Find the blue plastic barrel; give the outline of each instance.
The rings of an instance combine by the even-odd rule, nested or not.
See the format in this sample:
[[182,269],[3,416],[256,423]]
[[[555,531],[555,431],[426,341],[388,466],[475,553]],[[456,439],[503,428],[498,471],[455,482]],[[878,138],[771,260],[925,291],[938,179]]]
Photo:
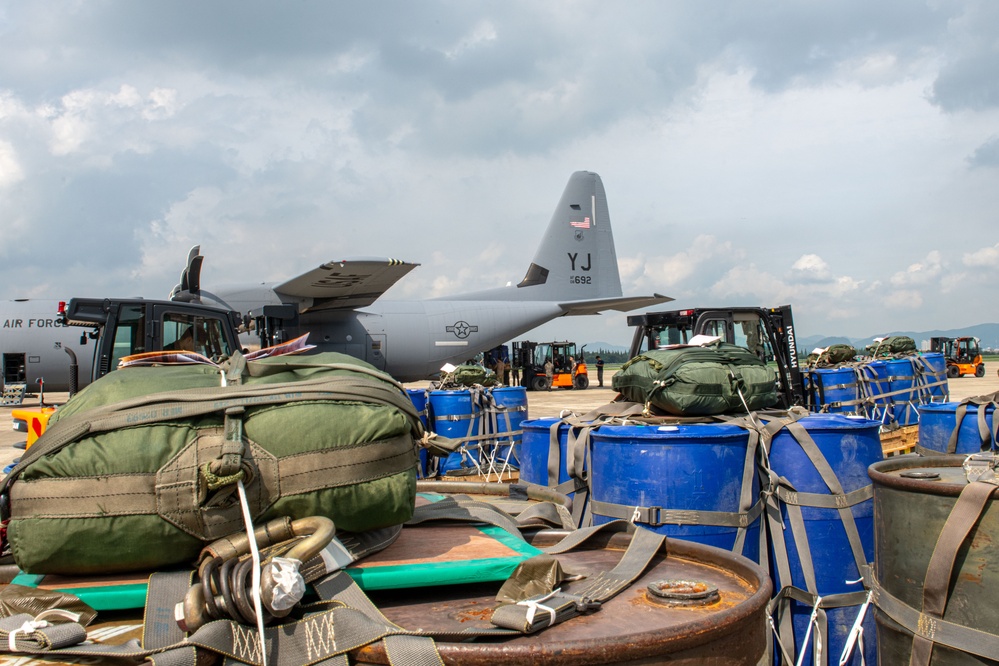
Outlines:
[[[777,592],[788,585],[823,596],[863,591],[862,578],[841,517],[838,501],[832,498],[833,507],[808,506],[809,500],[804,494],[831,495],[835,494],[790,430],[786,426],[773,437],[769,457],[769,464],[774,474],[787,480],[792,494],[779,503],[782,525],[768,525],[771,535],[771,573]],[[860,417],[831,414],[814,414],[797,420],[821,453],[846,497],[843,502],[852,515],[859,535],[864,564],[874,562],[873,499],[864,497],[863,489],[871,485],[867,467],[883,458],[879,434],[880,422]],[[859,601],[857,605],[825,609],[828,626],[826,653],[830,663],[836,664],[860,609]],[[789,598],[796,654],[800,654],[813,608],[809,605]],[[873,612],[868,611],[863,622],[866,664],[877,663]],[[803,565],[803,552],[809,552],[815,579],[815,589],[809,589]],[[789,515],[789,502],[793,512],[800,508],[804,534],[803,541]],[[781,536],[786,546],[787,567],[783,576],[777,558],[783,559],[778,545]],[[806,655],[802,663],[812,663],[812,641],[805,647]],[[854,654],[849,664],[860,664],[860,654]],[[860,495],[848,496],[858,490]]]
[[813,368],[808,373],[809,385],[812,411],[835,413],[856,413],[863,408],[859,402],[860,394],[856,373],[853,367],[841,367],[839,368]]
[[[760,494],[753,453],[749,451],[749,432],[733,424],[704,424],[603,426],[591,432],[591,507],[594,525],[605,523],[615,518],[627,519],[654,531],[678,538],[731,550],[735,548],[739,527],[709,523],[714,519],[700,512],[745,513],[757,506]],[[739,553],[759,562],[760,519],[757,514],[743,532],[744,544]]]
[[[428,424],[428,391],[425,389],[407,388],[406,391],[417,412],[424,427],[427,428]],[[421,447],[419,453],[420,461],[418,469],[418,476],[425,479],[428,475],[428,454],[427,450]]]
[[868,399],[866,406],[866,416],[885,424],[892,423],[894,416],[890,396],[886,395],[890,392],[889,379],[889,371],[886,361],[878,359],[859,365],[858,369],[863,397]]
[[[584,485],[587,472],[584,454],[577,462],[568,448],[570,426],[559,419],[549,417],[547,418],[525,420],[521,425],[523,432],[519,458],[520,462],[520,481],[558,489],[573,500],[573,513],[578,526],[583,522],[586,505],[585,498],[580,505],[580,497],[585,497],[585,492],[578,497],[574,489],[576,484],[571,482],[574,475]],[[557,458],[557,474],[552,478],[549,474],[549,463],[553,452]],[[557,449],[553,449],[551,439],[552,427],[556,426]]]
[[498,387],[482,389],[436,390],[431,392],[429,398],[431,429],[442,436],[462,441],[462,448],[446,457],[439,465],[440,475],[464,475],[506,471],[517,468],[520,442],[518,432],[527,412],[526,388],[521,387]]
[[480,458],[477,437],[480,433],[480,416],[478,407],[473,408],[472,392],[468,389],[431,391],[429,398],[429,418],[432,430],[441,436],[463,441],[464,445],[461,450],[452,453],[439,462],[439,474],[445,475],[457,472],[473,473]]
[[[923,405],[919,406],[920,418],[918,436],[918,448],[932,452],[947,453],[948,443],[957,423],[958,412],[962,402],[944,402]],[[958,434],[955,453],[964,455],[997,448],[992,432],[994,404],[979,405],[966,403]],[[979,418],[984,419],[984,433],[979,422]]]
[[515,470],[520,468],[519,458],[522,437],[520,433],[522,425],[528,414],[527,388],[520,386],[492,387],[489,391],[493,399],[493,406],[487,409],[488,418],[491,426],[490,431],[497,434],[492,450],[486,449],[484,453],[492,457],[494,470]]
[[926,352],[919,355],[921,361],[922,371],[919,382],[928,398],[920,401],[924,403],[931,402],[946,402],[949,398],[949,390],[946,372],[946,360],[944,354],[940,352]]
[[888,386],[892,407],[892,420],[901,426],[912,425],[918,423],[919,415],[917,409],[919,402],[919,392],[917,384],[918,368],[915,357],[904,357],[884,361],[888,377]]

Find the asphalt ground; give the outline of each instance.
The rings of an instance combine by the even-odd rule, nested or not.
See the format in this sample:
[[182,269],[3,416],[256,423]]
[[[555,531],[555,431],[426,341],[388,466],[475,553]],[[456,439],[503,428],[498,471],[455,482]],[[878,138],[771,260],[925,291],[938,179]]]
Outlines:
[[[604,388],[598,388],[593,375],[591,388],[583,390],[557,389],[542,392],[528,391],[528,418],[556,417],[567,411],[582,414],[613,401],[617,394],[610,388],[612,371],[605,373]],[[26,437],[24,433],[13,431],[11,413],[12,409],[38,409],[39,403],[38,395],[29,395],[19,407],[0,406],[0,470],[23,454],[23,448],[18,448],[18,443],[23,447]],[[950,400],[956,401],[975,396],[988,395],[999,391],[999,376],[996,372],[999,363],[986,363],[985,377],[979,378],[969,376],[949,380]],[[63,403],[68,397],[66,393],[45,393],[45,403],[50,405]],[[428,382],[406,383],[407,388],[427,388]]]

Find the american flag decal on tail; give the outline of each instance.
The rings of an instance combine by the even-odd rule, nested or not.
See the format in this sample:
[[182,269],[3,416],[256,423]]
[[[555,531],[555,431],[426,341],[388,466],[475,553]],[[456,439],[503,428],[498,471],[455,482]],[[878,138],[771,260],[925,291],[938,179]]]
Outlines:
[[590,217],[586,217],[581,221],[570,221],[570,225],[573,227],[583,229],[590,229]]

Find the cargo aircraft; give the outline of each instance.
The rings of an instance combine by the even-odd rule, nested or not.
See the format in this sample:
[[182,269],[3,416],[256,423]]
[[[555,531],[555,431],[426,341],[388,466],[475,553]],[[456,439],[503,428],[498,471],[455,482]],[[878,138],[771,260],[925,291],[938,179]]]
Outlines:
[[[416,301],[383,301],[379,296],[419,264],[385,258],[352,258],[327,263],[281,283],[220,286],[211,291],[201,288],[200,274],[204,258],[198,247],[192,249],[179,283],[169,296],[173,301],[200,303],[242,313],[245,343],[264,346],[286,341],[305,333],[319,351],[338,351],[364,360],[405,382],[431,378],[447,363],[458,364],[560,316],[598,314],[609,309],[624,312],[674,300],[663,295],[623,296],[605,192],[599,174],[582,171],[572,174],[532,261],[519,284],[453,296]],[[68,363],[61,347],[72,345],[80,359],[80,378],[89,377],[85,350],[79,347],[79,329],[66,331],[57,325],[54,302],[49,300],[50,314],[43,315],[37,301],[27,301],[0,313],[0,343],[5,364],[9,353],[24,355],[27,382],[44,375],[47,390],[65,390]],[[19,329],[33,332],[30,338],[10,334]]]

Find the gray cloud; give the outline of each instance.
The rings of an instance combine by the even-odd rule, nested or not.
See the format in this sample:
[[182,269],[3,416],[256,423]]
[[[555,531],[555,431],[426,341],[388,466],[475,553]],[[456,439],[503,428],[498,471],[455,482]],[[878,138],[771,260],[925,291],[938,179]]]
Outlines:
[[[958,266],[969,249],[938,234],[958,214],[968,236],[992,234],[999,195],[981,182],[996,163],[994,5],[987,2],[696,3],[510,2],[201,2],[141,3],[110,1],[9,3],[0,10],[0,258],[7,272],[0,297],[85,288],[92,295],[129,289],[159,296],[171,287],[190,244],[206,246],[205,282],[292,276],[304,266],[348,255],[386,254],[424,263],[397,288],[408,296],[519,280],[569,173],[588,168],[604,175],[627,291],[669,291],[689,306],[719,299],[800,299],[805,328],[862,335],[886,318],[880,301],[907,302],[887,290],[919,291],[922,313],[894,312],[892,322],[934,313],[949,321],[968,315],[953,287],[915,278],[914,269],[936,249],[940,265]],[[588,326],[621,334],[623,321],[608,316]]]
[[999,167],[999,137],[992,137],[978,147],[968,159],[969,163],[972,167]]

